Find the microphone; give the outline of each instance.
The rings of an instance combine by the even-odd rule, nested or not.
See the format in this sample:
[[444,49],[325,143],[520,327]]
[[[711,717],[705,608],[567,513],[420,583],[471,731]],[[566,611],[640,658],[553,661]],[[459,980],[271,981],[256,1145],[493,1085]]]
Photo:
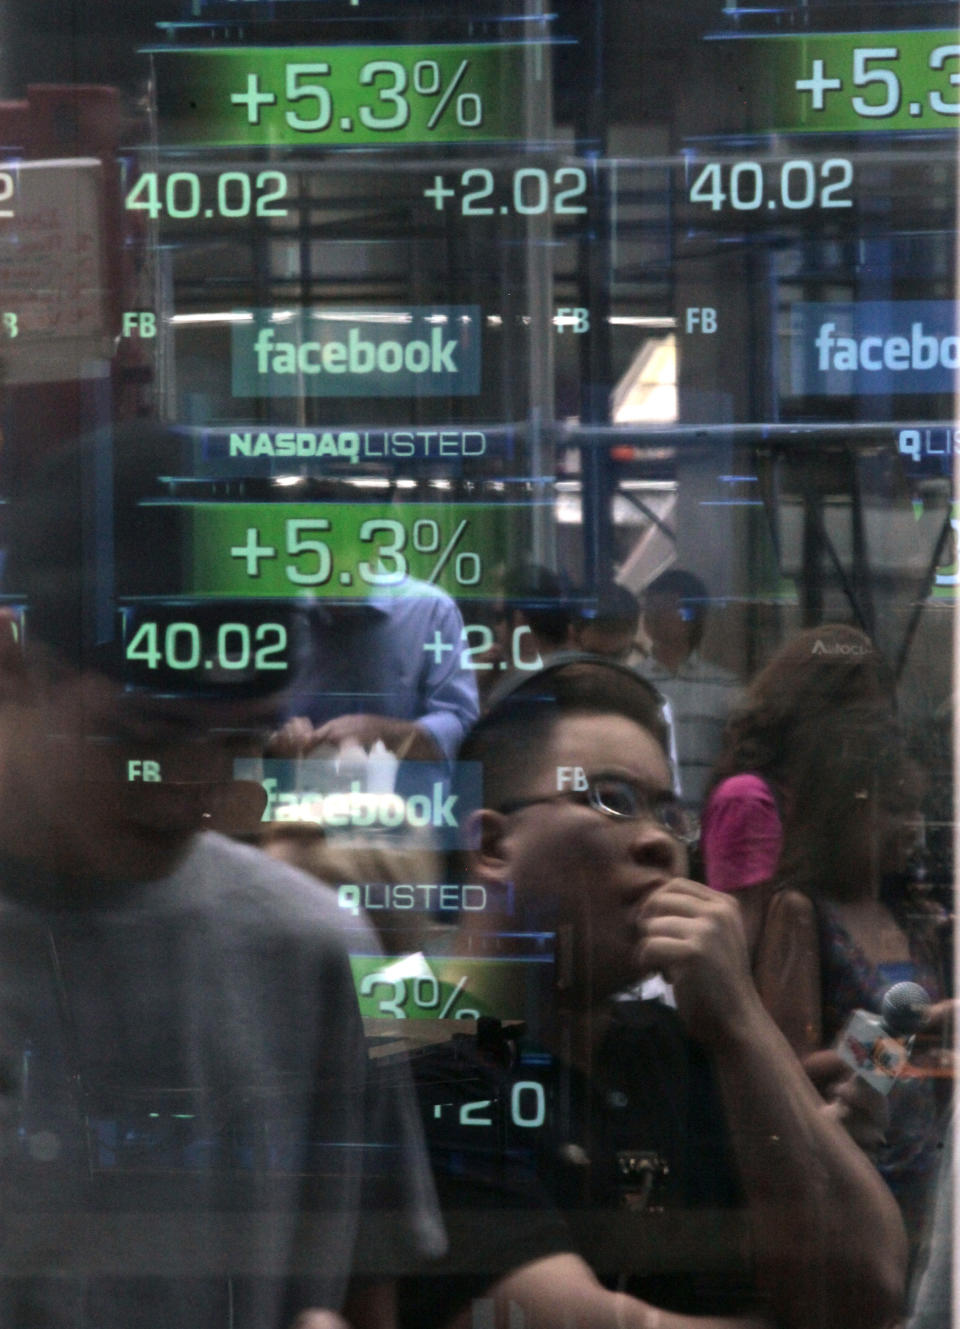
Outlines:
[[854,1010],[840,1036],[837,1048],[840,1057],[858,1076],[884,1096],[888,1094],[909,1060],[913,1036],[925,1023],[930,1005],[930,996],[920,984],[907,981],[893,984],[883,996],[880,1015],[859,1009]]
[[914,1035],[926,1022],[931,1002],[930,996],[921,984],[909,981],[904,981],[893,985],[885,992],[881,1005],[880,1017],[888,1032],[894,1035]]

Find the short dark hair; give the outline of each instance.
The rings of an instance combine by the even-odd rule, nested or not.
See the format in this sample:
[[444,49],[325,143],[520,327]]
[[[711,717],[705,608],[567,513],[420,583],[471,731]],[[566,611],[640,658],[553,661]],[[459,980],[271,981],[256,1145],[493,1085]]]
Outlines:
[[677,598],[688,622],[688,634],[690,649],[695,650],[703,639],[710,600],[709,587],[695,574],[683,568],[671,568],[657,577],[646,586],[643,599],[662,597]]
[[460,763],[475,762],[482,766],[484,806],[496,807],[520,791],[556,724],[564,716],[576,714],[614,714],[630,720],[648,732],[667,755],[668,730],[662,712],[662,698],[653,685],[625,665],[590,653],[566,652],[535,673],[512,682],[468,734],[459,752]]
[[569,585],[561,575],[542,565],[530,561],[526,561],[509,568],[504,576],[503,593],[507,608],[521,611],[533,632],[544,641],[561,646],[566,643],[571,618]]
[[579,613],[579,620],[582,625],[595,624],[603,626],[628,625],[635,628],[639,622],[640,610],[639,602],[636,597],[626,586],[616,582],[604,583],[599,589],[592,605],[585,606]]

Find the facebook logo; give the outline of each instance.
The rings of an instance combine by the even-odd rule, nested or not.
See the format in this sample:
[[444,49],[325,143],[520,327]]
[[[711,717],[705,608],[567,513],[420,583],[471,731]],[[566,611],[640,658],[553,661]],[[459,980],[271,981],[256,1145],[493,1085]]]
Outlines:
[[254,397],[371,397],[464,396],[480,392],[480,309],[476,306],[417,306],[390,310],[330,309],[287,311],[280,320],[277,310],[253,310],[253,319],[233,322],[231,329],[234,395]]
[[791,392],[796,395],[813,396],[889,395],[952,392],[960,363],[960,341],[956,326],[956,304],[952,301],[867,301],[856,303],[799,303],[791,310]]

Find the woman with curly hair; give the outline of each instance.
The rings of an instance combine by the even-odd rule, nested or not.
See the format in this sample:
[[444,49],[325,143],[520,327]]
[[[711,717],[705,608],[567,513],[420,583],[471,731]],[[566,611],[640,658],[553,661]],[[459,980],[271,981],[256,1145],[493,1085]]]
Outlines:
[[804,630],[785,643],[749,685],[743,704],[727,724],[724,750],[716,766],[702,819],[701,848],[707,883],[718,890],[737,894],[752,950],[755,945],[768,887],[777,870],[783,846],[785,824],[790,820],[795,799],[795,764],[809,734],[828,736],[830,727],[848,706],[866,703],[895,710],[893,680],[879,652],[865,634],[847,625],[831,624]]
[[[872,1156],[899,1202],[912,1243],[923,1227],[927,1184],[935,1171],[942,1136],[941,1115],[946,1105],[935,1074],[941,1041],[949,1027],[952,1004],[946,1000],[944,941],[946,914],[912,884],[908,867],[921,835],[925,774],[911,756],[888,708],[863,703],[846,707],[818,729],[807,727],[791,759],[792,798],[775,884],[765,907],[754,959],[754,978],[761,1000],[841,1119]],[[854,1009],[879,1013],[888,988],[905,980],[920,983],[932,1001],[911,1059],[912,1075],[897,1080],[885,1100],[870,1091],[858,1097],[856,1118],[849,1082],[830,1076],[832,1054]]]

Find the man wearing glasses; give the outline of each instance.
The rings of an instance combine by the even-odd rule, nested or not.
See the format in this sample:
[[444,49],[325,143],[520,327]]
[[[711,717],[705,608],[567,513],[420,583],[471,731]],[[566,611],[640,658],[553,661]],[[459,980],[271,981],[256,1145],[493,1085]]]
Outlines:
[[623,666],[587,657],[550,667],[514,688],[473,730],[460,757],[483,765],[485,809],[474,820],[470,875],[498,905],[464,923],[464,954],[516,954],[522,937],[556,939],[553,999],[547,1015],[532,1004],[525,1028],[482,1019],[472,1045],[461,1035],[445,1053],[425,1057],[418,1077],[453,1246],[441,1278],[423,1283],[412,1318],[452,1329],[491,1329],[496,1326],[656,1329],[780,1324],[799,1328],[886,1325],[897,1317],[903,1273],[903,1237],[895,1205],[868,1161],[831,1121],[752,986],[740,918],[726,899],[685,878],[687,821],[673,793],[656,693]]

